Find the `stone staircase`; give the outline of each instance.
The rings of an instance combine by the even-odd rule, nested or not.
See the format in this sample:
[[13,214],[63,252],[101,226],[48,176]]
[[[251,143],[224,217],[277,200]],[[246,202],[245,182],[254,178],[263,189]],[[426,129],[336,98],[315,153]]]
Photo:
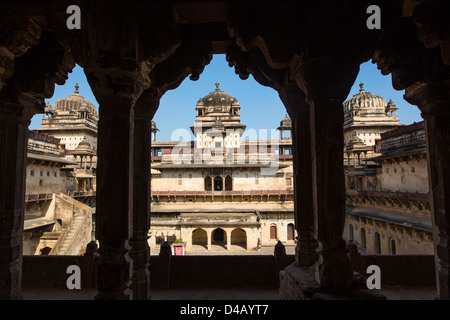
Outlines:
[[79,229],[82,225],[84,220],[87,217],[80,215],[75,215],[68,232],[64,238],[60,248],[59,247],[58,254],[60,255],[64,255],[71,254],[67,252],[70,248],[76,234]]

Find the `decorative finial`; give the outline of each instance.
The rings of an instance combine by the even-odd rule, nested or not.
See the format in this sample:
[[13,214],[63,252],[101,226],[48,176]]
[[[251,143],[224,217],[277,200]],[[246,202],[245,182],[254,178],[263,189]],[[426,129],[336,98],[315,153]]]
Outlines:
[[360,87],[360,91],[359,89],[360,93],[362,93],[364,92],[364,87],[363,89],[364,83],[361,82],[359,85]]
[[78,88],[79,89],[78,83],[76,83],[75,88],[75,94],[79,94]]
[[217,81],[215,84],[216,88],[215,91],[220,91],[219,87],[219,83]]

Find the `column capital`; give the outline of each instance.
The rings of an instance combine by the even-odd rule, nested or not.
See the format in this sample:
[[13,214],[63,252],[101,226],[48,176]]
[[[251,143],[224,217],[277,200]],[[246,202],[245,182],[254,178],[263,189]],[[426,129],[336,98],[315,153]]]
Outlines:
[[301,115],[305,113],[305,110],[309,109],[309,105],[306,101],[306,96],[304,92],[298,87],[296,83],[289,85],[283,85],[279,91],[279,95],[291,118],[292,119]]
[[302,58],[301,62],[295,67],[294,76],[298,86],[306,95],[306,101],[311,102],[316,99],[325,100],[345,101],[354,82],[358,74],[360,65],[359,61],[350,61],[340,60],[336,57],[331,58],[327,56],[310,55]]
[[450,115],[450,80],[425,83],[417,83],[407,88],[404,95],[405,100],[410,103],[419,107],[422,112],[422,117],[425,119],[431,116],[446,115]]
[[100,57],[93,59],[85,66],[84,70],[92,90],[101,107],[106,106],[113,109],[118,112],[126,106],[133,107],[143,92],[150,87],[150,73],[153,67],[151,63],[147,61],[138,61],[134,59],[124,58],[120,58],[112,56]]

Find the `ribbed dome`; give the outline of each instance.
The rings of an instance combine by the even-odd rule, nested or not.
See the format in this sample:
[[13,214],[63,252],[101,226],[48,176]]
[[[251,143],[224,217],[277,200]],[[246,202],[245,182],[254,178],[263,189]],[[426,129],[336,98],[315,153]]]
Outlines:
[[350,116],[353,112],[355,116],[366,114],[385,114],[387,105],[385,99],[381,97],[365,91],[363,87],[363,83],[361,83],[359,93],[354,95],[353,97],[348,100],[344,102],[344,111],[346,114],[346,116]]
[[78,90],[79,88],[78,83],[75,87],[75,93],[65,98],[60,99],[55,102],[54,109],[55,112],[62,111],[69,111],[78,112],[81,108],[85,107],[88,112],[96,116],[97,114],[97,109],[92,103],[80,96]]
[[197,105],[203,103],[204,106],[230,106],[234,103],[236,105],[237,100],[229,95],[225,92],[220,90],[218,81],[214,84],[216,85],[216,89],[215,90],[204,97],[200,99]]

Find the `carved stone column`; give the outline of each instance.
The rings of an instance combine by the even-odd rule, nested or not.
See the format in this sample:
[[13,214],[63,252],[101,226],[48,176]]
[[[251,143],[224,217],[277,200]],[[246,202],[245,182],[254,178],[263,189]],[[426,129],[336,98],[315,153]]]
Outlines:
[[0,101],[0,299],[22,299],[22,294],[20,293],[21,287],[22,251],[22,239],[25,208],[25,192],[26,166],[28,135],[28,127],[34,113],[29,109],[19,104],[4,102],[2,98]]
[[127,299],[134,297],[128,288],[130,277],[130,269],[128,253],[130,249],[128,242],[130,233],[133,204],[133,185],[134,105],[144,89],[148,86],[150,70],[145,62],[137,62],[131,59],[110,57],[92,60],[84,69],[94,94],[99,104],[98,145],[97,188],[96,237],[99,241],[100,262],[98,268],[98,288],[99,292],[95,299]]
[[[0,93],[0,299],[19,299],[21,286],[22,242],[23,225],[25,210],[25,178],[28,137],[28,127],[33,115],[44,110],[44,99],[52,96],[55,82],[63,85],[67,74],[73,67],[73,63],[70,57],[49,34],[33,33],[33,40],[36,35],[36,42],[40,35],[40,43],[30,48],[31,43],[27,41],[23,42],[30,34],[14,32],[18,38],[6,39],[12,47],[24,45],[19,51],[27,51],[24,55],[14,61],[13,65],[8,64],[7,68],[12,68],[13,74],[3,79],[5,85]],[[3,50],[3,54],[8,51]]]
[[295,85],[290,86],[284,86],[280,91],[280,97],[289,113],[292,123],[292,142],[294,182],[294,212],[295,226],[297,233],[296,262],[298,266],[312,266],[319,258],[317,250],[318,246],[318,242],[315,238],[315,226],[312,187],[312,158],[311,147],[310,114],[309,106],[306,102],[304,93]]
[[435,252],[435,257],[437,272],[437,280],[439,299],[450,300],[450,180],[450,80],[440,82],[416,84],[406,89],[405,94],[405,100],[419,107],[422,112],[422,116],[425,121],[425,125],[427,144],[427,151],[428,173],[430,189],[432,218],[434,232]]
[[152,127],[151,122],[159,104],[159,95],[153,94],[150,90],[144,93],[137,102],[135,106],[133,163],[134,167],[133,183],[134,187],[133,198],[133,212],[131,220],[131,236],[129,240],[129,244],[131,248],[129,255],[133,262],[131,281],[131,288],[133,292],[133,299],[138,300],[145,300],[150,299],[151,295],[150,290],[150,273],[149,269],[150,251],[148,243],[148,232],[150,228],[151,184],[151,131]]
[[347,256],[346,244],[342,237],[345,221],[345,185],[343,159],[344,136],[343,131],[343,104],[355,80],[359,70],[359,64],[331,63],[324,56],[321,60],[311,59],[308,64],[308,57],[306,57],[296,73],[296,82],[305,93],[310,107],[310,122],[312,161],[312,197],[316,227],[316,236],[320,246],[320,256],[319,279],[321,287],[336,293],[346,292],[351,286],[353,279],[353,271]]

